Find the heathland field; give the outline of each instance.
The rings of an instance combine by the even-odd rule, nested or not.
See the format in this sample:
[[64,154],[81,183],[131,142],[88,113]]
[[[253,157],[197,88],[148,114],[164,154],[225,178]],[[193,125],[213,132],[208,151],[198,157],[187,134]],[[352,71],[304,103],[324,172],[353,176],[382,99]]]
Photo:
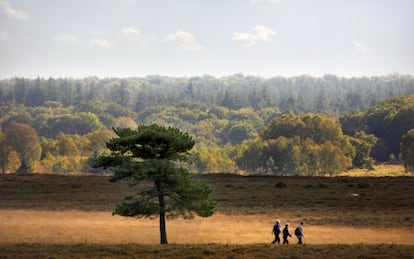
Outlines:
[[[0,175],[0,258],[132,258],[178,258],[333,258],[414,258],[414,177],[286,177],[264,176],[206,175],[196,177],[210,184],[217,207],[216,214],[208,218],[195,218],[191,220],[177,219],[167,220],[167,233],[170,245],[166,246],[159,245],[158,219],[140,219],[112,216],[111,211],[116,203],[133,191],[126,183],[109,183],[106,176],[54,175]],[[290,246],[269,245],[272,240],[271,229],[276,218],[284,224],[289,222],[291,233],[299,222],[305,222],[305,246],[298,246],[294,237],[290,238]]]

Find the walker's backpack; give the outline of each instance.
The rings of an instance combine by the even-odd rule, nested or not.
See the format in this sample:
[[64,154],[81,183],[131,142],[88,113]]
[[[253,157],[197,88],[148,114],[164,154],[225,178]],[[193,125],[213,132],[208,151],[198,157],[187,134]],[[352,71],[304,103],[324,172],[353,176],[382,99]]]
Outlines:
[[295,235],[297,236],[301,235],[301,233],[299,227],[297,227],[294,232]]

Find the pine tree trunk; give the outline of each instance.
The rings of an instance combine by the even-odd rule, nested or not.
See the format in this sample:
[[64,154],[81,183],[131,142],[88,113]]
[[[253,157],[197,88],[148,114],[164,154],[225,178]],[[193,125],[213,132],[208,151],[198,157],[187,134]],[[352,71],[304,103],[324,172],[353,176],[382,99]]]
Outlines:
[[165,204],[164,195],[162,191],[162,184],[160,180],[158,179],[155,183],[157,189],[158,195],[159,204],[160,212],[160,226],[159,224],[160,230],[160,243],[163,244],[168,244],[166,230]]
[[160,214],[160,243],[163,244],[168,244],[166,230],[165,210],[165,208],[164,195],[159,195]]
[[160,213],[160,243],[163,244],[168,244],[166,232],[166,228],[165,213]]

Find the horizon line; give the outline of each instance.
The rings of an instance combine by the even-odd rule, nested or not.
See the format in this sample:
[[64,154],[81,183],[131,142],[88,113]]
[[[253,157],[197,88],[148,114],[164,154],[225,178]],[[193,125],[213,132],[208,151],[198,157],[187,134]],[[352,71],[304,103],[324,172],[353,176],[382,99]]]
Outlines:
[[118,75],[98,75],[76,76],[71,75],[67,76],[58,76],[54,75],[44,76],[36,75],[38,76],[25,76],[17,75],[9,77],[4,77],[0,78],[1,81],[6,80],[10,80],[18,78],[22,78],[31,80],[38,79],[73,79],[77,80],[94,78],[101,79],[120,79],[143,78],[151,77],[155,76],[173,78],[185,78],[192,79],[190,78],[209,77],[213,77],[218,79],[223,78],[237,76],[252,77],[265,79],[278,78],[291,78],[304,77],[319,78],[323,78],[327,76],[333,76],[339,78],[351,79],[354,78],[371,78],[378,77],[397,76],[402,77],[406,76],[410,77],[414,77],[414,74],[406,73],[391,72],[391,73],[378,74],[368,75],[357,75],[347,76],[331,73],[317,74],[307,73],[303,73],[292,75],[260,75],[249,74],[241,73],[237,73],[218,75],[214,75],[206,73],[201,75],[179,75],[157,74],[135,75],[126,75],[122,76]]

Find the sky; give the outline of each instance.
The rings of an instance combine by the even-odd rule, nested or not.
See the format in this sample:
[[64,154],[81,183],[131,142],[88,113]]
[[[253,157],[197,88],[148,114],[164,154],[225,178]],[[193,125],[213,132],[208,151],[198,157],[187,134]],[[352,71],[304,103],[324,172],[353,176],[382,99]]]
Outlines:
[[26,77],[31,78],[67,77],[80,78],[92,76],[103,77],[130,77],[151,75],[180,76],[195,76],[210,75],[218,77],[241,73],[246,75],[267,77],[278,76],[289,77],[303,75],[319,76],[330,74],[347,77],[376,76],[394,73],[414,75],[414,0],[408,0],[0,0],[0,78]]

